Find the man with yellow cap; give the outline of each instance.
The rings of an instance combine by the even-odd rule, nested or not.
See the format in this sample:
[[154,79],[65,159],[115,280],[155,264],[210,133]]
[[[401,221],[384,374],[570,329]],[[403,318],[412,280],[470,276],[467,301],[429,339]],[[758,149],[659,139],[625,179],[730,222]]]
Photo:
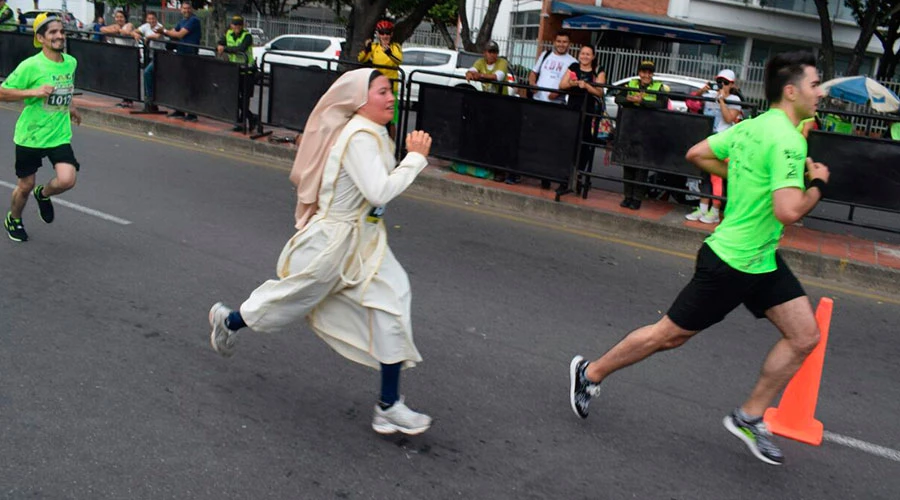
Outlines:
[[[43,12],[36,17],[33,26],[35,47],[42,49],[39,53],[21,62],[0,87],[0,102],[24,101],[25,106],[16,124],[14,139],[16,150],[15,170],[18,181],[12,195],[11,208],[4,220],[4,225],[12,241],[23,242],[29,239],[22,222],[22,212],[31,193],[36,199],[41,218],[46,224],[54,221],[54,209],[49,197],[63,193],[74,186],[79,165],[70,144],[72,135],[71,121],[80,124],[81,118],[72,101],[74,90],[74,79],[77,63],[74,57],[64,53],[65,37],[63,22],[57,17]],[[44,157],[48,157],[57,175],[46,185],[35,185],[35,177]]]

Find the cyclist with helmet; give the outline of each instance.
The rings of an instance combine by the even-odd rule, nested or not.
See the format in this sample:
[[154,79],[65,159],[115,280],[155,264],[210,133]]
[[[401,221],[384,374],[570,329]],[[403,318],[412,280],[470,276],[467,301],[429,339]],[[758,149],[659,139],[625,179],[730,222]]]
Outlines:
[[375,42],[371,39],[366,39],[363,50],[358,55],[359,62],[373,64],[384,75],[393,82],[393,91],[395,98],[395,111],[393,119],[388,127],[392,136],[396,138],[395,128],[399,118],[399,99],[397,99],[399,73],[398,69],[388,69],[384,67],[397,68],[401,65],[403,58],[401,45],[391,41],[394,28],[394,23],[384,18],[376,24],[377,41]]

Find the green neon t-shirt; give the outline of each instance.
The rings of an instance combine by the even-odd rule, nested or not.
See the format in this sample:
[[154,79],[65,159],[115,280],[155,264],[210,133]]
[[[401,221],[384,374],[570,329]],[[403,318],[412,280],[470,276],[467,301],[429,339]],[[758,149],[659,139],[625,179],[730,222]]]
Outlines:
[[74,91],[74,76],[77,64],[75,58],[67,54],[63,54],[63,62],[55,62],[47,58],[42,52],[22,61],[2,84],[4,88],[23,90],[34,89],[44,85],[52,85],[56,90],[48,97],[25,98],[25,106],[16,124],[14,139],[16,145],[33,148],[50,148],[71,142],[72,132],[69,110]]
[[804,190],[805,161],[807,154],[807,142],[782,110],[772,109],[757,117],[741,122],[727,130],[708,138],[711,151],[720,159],[728,158],[728,198],[723,221],[706,242],[717,255],[730,266],[740,271],[753,274],[770,272],[776,269],[775,252],[785,227],[774,215],[773,192],[783,188],[797,188]]

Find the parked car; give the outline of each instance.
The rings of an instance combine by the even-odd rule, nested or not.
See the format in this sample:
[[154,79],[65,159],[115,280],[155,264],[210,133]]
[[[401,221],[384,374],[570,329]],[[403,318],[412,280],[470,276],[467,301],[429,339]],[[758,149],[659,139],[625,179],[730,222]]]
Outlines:
[[[413,71],[420,70],[458,76],[457,78],[420,73],[415,75],[416,82],[447,86],[481,90],[481,83],[476,81],[467,82],[464,78],[466,73],[479,58],[483,57],[482,54],[438,48],[422,47],[404,48],[403,55],[403,62],[400,67],[408,79]],[[418,85],[412,85],[410,97],[410,102],[415,104],[418,100]],[[506,76],[509,83],[516,83],[515,76],[511,73]],[[509,95],[517,95],[513,88],[507,87]]]
[[[344,38],[323,36],[286,34],[279,36],[260,47],[253,47],[253,54],[257,65],[262,65],[263,55],[270,51],[282,52],[286,55],[273,54],[266,56],[266,63],[270,62],[309,67],[327,68],[327,61],[307,58],[312,57],[327,59],[339,59]],[[268,63],[261,69],[267,74],[270,70]]]
[[259,28],[251,28],[247,28],[253,39],[253,46],[258,47],[263,45],[269,41],[268,37],[265,33],[263,29]]
[[63,20],[63,23],[66,30],[83,30],[85,26],[84,23],[79,20],[71,13],[58,10],[36,10],[26,12],[23,14],[26,20],[26,24],[28,27],[32,27],[35,19],[38,15],[45,12],[56,16]]
[[[685,94],[689,94],[700,89],[706,85],[707,80],[691,77],[660,73],[654,75],[654,81],[660,81],[669,87],[672,93]],[[606,95],[605,99],[606,113],[611,117],[616,118],[618,110],[618,104],[613,100],[620,91],[614,90],[610,90]],[[674,98],[670,100],[674,110],[685,112],[687,111],[687,106],[684,100]],[[613,82],[612,85],[617,86],[624,86],[631,80],[638,77],[634,76]]]

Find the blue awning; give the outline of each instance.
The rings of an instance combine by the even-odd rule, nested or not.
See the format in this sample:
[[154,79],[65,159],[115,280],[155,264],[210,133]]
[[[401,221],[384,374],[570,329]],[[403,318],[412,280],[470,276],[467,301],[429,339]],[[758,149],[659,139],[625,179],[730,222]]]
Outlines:
[[684,26],[674,26],[596,15],[584,15],[563,20],[563,28],[574,30],[609,31],[627,32],[638,35],[651,36],[693,43],[724,45],[726,41],[726,36],[714,34],[692,29]]

